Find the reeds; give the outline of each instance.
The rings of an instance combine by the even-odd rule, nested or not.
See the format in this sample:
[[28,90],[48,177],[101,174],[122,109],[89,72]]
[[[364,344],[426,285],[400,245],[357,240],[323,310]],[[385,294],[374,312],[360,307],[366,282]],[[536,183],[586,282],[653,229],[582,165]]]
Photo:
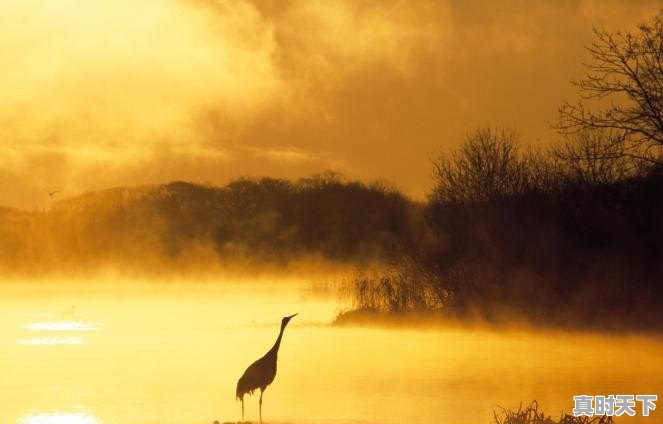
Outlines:
[[495,424],[614,424],[615,422],[611,416],[601,416],[589,417],[585,416],[579,417],[563,414],[559,421],[554,421],[551,417],[546,415],[538,410],[538,402],[534,401],[523,410],[522,403],[519,407],[517,411],[509,410],[500,407],[498,411],[493,411],[494,421]]
[[350,284],[346,285],[345,289],[351,301],[353,310],[381,312],[397,315],[426,312],[431,313],[440,311],[445,305],[448,295],[441,292],[443,288],[439,284],[434,284],[422,273],[417,271],[406,265],[402,265],[398,267],[384,267],[360,273],[351,278]]

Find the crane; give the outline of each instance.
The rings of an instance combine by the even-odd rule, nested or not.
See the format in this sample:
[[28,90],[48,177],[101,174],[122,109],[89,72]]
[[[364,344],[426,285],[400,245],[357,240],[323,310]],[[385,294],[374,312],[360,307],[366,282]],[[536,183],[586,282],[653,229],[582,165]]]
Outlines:
[[260,421],[262,424],[262,401],[263,393],[268,385],[272,383],[276,375],[277,367],[277,358],[284,330],[291,319],[298,314],[283,317],[281,323],[280,331],[275,343],[271,349],[262,357],[251,364],[245,371],[238,381],[236,392],[236,398],[242,402],[242,421],[244,421],[244,394],[253,394],[256,389],[260,389],[259,409],[260,411]]

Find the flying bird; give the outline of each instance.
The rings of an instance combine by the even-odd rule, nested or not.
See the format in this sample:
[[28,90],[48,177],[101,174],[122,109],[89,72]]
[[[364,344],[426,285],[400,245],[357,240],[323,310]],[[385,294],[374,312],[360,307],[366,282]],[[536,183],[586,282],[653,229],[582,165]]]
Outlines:
[[272,383],[276,375],[277,367],[277,358],[284,330],[289,322],[296,314],[282,318],[280,331],[275,343],[271,349],[262,357],[250,365],[238,381],[236,392],[236,398],[242,402],[242,421],[244,421],[244,394],[252,394],[256,389],[260,389],[259,409],[260,411],[260,421],[262,424],[262,401],[263,393],[268,385]]
[[48,193],[49,197],[51,197],[60,191],[58,190],[54,190],[56,191],[49,191]]

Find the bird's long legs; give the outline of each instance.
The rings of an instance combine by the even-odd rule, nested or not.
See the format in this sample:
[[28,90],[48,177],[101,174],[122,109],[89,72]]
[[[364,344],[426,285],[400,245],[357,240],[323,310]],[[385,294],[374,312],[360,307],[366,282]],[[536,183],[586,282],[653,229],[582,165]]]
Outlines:
[[244,422],[244,400],[242,396],[241,400],[242,408],[242,422]]
[[259,405],[259,409],[260,423],[262,424],[262,403],[263,391],[261,388],[260,394]]

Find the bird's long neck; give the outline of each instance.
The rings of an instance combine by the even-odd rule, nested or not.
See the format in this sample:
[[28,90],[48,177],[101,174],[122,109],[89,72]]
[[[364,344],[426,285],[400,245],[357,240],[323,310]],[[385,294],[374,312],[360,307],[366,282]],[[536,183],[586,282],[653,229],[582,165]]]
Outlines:
[[281,328],[278,336],[273,347],[270,350],[270,352],[274,352],[274,354],[277,354],[280,347],[281,342],[285,327],[286,326],[281,326]]

